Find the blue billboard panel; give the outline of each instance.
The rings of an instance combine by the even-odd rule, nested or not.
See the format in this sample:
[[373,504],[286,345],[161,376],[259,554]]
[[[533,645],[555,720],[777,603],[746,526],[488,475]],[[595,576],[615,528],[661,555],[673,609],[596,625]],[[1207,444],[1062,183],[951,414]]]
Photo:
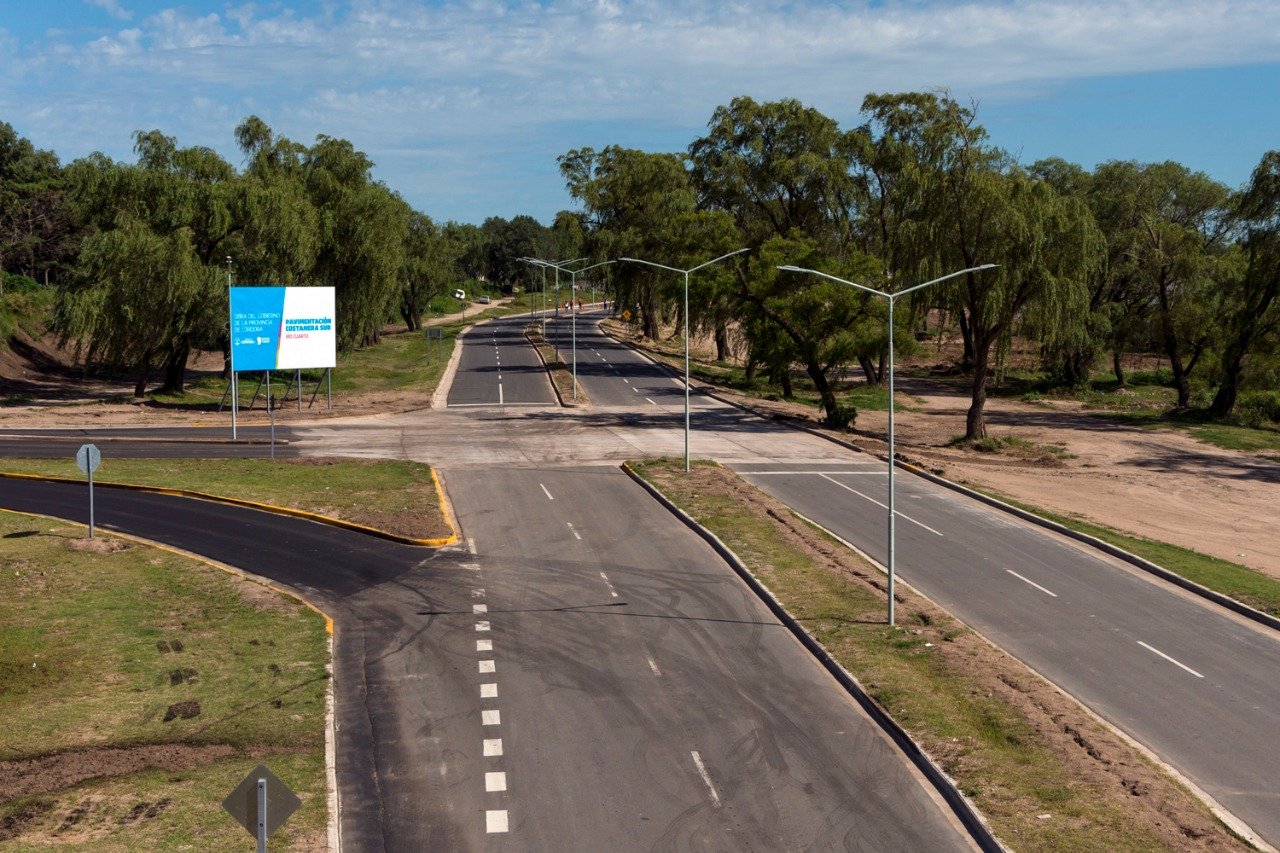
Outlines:
[[230,287],[230,332],[232,348],[232,363],[235,371],[277,370],[277,361],[284,311],[286,287]]
[[307,368],[330,368],[336,365],[335,291],[333,287],[250,287],[230,287],[230,323],[233,365],[236,371],[250,371]]

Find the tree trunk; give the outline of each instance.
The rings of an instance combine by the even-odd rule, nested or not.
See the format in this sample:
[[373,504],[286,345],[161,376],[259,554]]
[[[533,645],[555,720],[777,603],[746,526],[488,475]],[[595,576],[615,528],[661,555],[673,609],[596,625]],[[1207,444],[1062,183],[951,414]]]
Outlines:
[[1280,295],[1280,275],[1274,275],[1261,290],[1259,301],[1251,305],[1246,298],[1246,305],[1239,315],[1233,330],[1234,334],[1227,346],[1222,359],[1223,380],[1210,406],[1210,412],[1214,417],[1223,418],[1231,414],[1238,398],[1239,388],[1243,373],[1243,362],[1249,351],[1259,326],[1274,300]]
[[858,356],[859,366],[863,370],[865,381],[868,386],[878,385],[875,367],[870,358],[863,356]]
[[1176,410],[1183,411],[1189,407],[1190,395],[1189,380],[1182,359],[1179,343],[1170,308],[1168,292],[1169,282],[1162,276],[1157,288],[1160,308],[1162,342],[1173,373],[1173,383],[1177,393]]
[[183,394],[185,389],[185,370],[191,347],[187,344],[177,345],[169,354],[164,367],[164,378],[160,393]]
[[1121,361],[1121,353],[1116,349],[1112,354],[1112,368],[1119,387],[1126,387],[1126,376]]
[[781,371],[779,376],[782,392],[784,398],[791,398],[794,396],[791,376],[789,367],[784,367]]
[[989,355],[992,341],[975,342],[971,401],[971,405],[967,412],[965,439],[974,440],[988,437],[985,422],[986,381],[989,370]]
[[819,365],[811,361],[806,361],[806,371],[818,391],[825,415],[825,421],[829,426],[838,427],[846,426],[839,423],[838,410],[838,402],[824,372]]
[[147,351],[141,360],[139,366],[139,375],[135,385],[134,394],[134,398],[141,398],[144,396],[147,383],[149,379],[151,368],[152,351]]
[[958,313],[959,324],[963,340],[963,355],[961,365],[961,370],[966,373],[974,371],[975,359],[973,335],[966,311],[962,309]]
[[730,358],[729,339],[727,325],[722,319],[716,323],[714,332],[716,351],[716,357],[717,361],[724,362]]

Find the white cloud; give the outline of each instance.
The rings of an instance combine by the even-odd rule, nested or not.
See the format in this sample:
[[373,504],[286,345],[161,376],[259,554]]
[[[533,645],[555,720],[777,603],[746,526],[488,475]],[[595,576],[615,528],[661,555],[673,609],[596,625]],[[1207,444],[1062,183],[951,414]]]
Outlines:
[[[443,4],[398,0],[351,0],[308,15],[272,3],[246,4],[192,12],[190,2],[145,17],[95,40],[77,43],[75,31],[47,35],[42,42],[17,45],[16,59],[0,78],[0,103],[31,102],[61,117],[61,130],[42,120],[54,136],[94,134],[93,148],[112,144],[104,135],[117,133],[123,150],[132,129],[159,125],[183,139],[210,131],[229,140],[230,128],[212,126],[214,113],[241,116],[253,110],[303,141],[321,132],[350,138],[378,158],[407,163],[405,151],[467,145],[475,168],[498,168],[522,138],[582,125],[633,122],[666,127],[701,128],[715,107],[744,92],[758,98],[797,97],[846,122],[851,121],[865,92],[947,87],[961,97],[1034,93],[1057,82],[1086,77],[1269,62],[1280,60],[1280,2],[1260,0],[893,0],[887,3],[673,0],[446,0]],[[129,14],[114,0],[86,0],[120,18]],[[213,100],[221,109],[191,109],[196,95]],[[571,138],[559,150],[584,142]]]
[[133,17],[133,13],[125,9],[120,5],[119,0],[84,0],[87,4],[104,10],[107,14],[116,19],[125,21],[129,20]]

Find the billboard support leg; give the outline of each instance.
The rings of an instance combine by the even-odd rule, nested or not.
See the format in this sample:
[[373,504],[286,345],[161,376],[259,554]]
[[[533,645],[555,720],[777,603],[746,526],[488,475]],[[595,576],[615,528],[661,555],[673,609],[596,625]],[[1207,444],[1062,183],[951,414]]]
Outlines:
[[270,371],[266,371],[266,404],[270,417],[270,459],[275,460],[275,423],[274,408],[271,397],[271,380]]
[[302,378],[301,369],[297,369],[296,372],[297,398],[297,410],[300,414],[302,410],[301,398],[303,394]]
[[259,380],[247,409],[251,410],[256,402],[258,396],[261,391],[263,382],[263,379],[260,375]]
[[327,409],[331,411],[333,407],[332,406],[332,368],[326,369],[327,387]]

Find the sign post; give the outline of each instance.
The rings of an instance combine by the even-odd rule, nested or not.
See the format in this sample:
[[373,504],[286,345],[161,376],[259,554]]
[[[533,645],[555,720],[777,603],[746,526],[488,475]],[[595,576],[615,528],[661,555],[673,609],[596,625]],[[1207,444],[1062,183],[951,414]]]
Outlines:
[[255,837],[259,853],[265,853],[267,838],[286,822],[301,804],[299,798],[277,777],[268,768],[260,764],[250,772],[224,800],[221,806],[251,835]]
[[89,539],[94,538],[94,511],[93,488],[93,474],[101,464],[101,454],[94,444],[84,444],[77,450],[76,461],[79,470],[87,475],[88,479],[89,513]]

